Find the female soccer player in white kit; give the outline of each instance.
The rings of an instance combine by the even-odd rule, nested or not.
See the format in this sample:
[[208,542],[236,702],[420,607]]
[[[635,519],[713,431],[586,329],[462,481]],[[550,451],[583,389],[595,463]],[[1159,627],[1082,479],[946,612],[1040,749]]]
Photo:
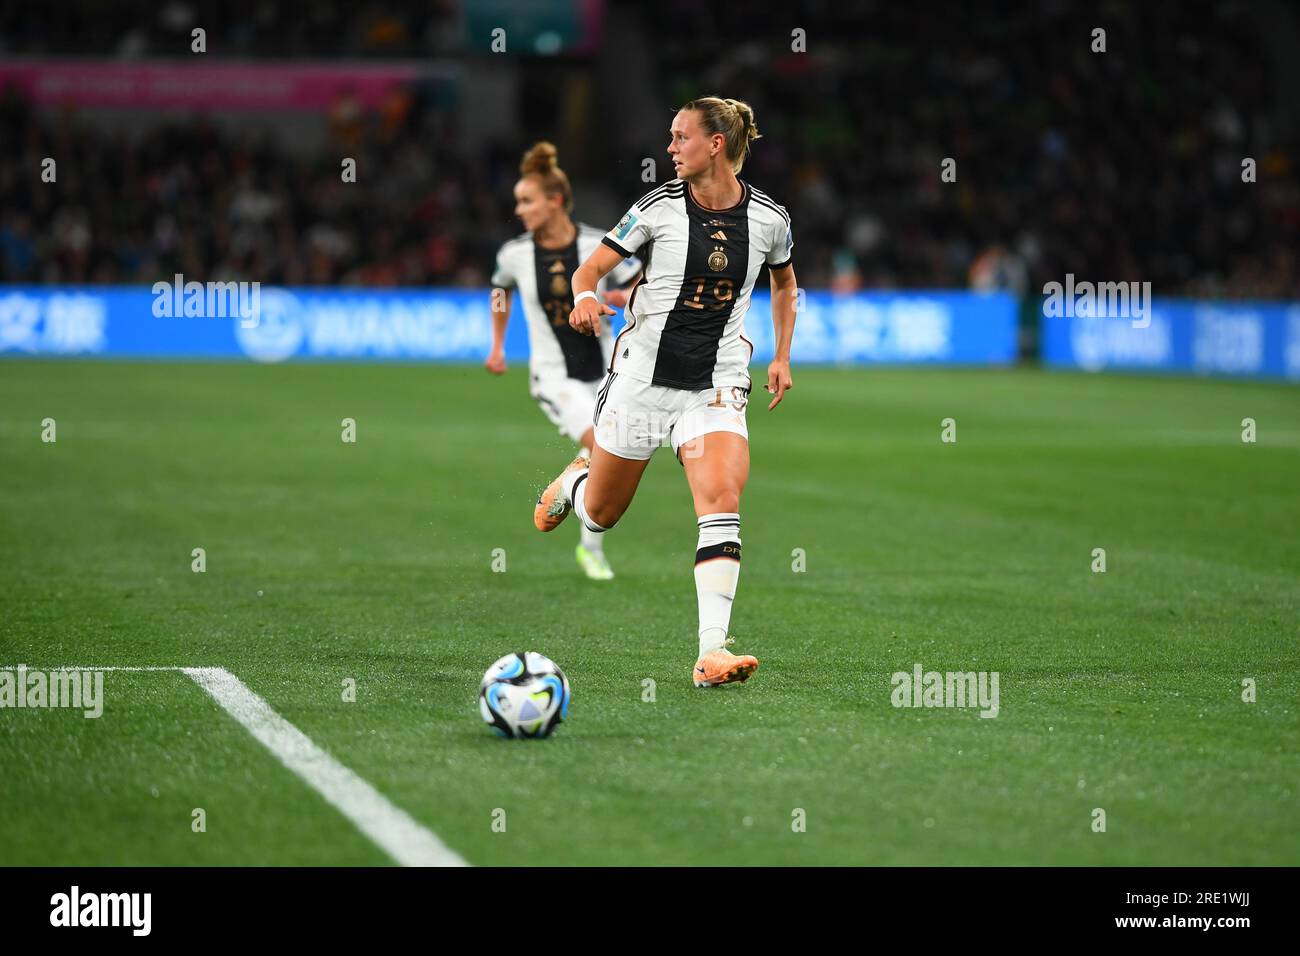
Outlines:
[[739,574],[741,551],[739,501],[750,470],[745,408],[752,384],[747,369],[753,351],[742,326],[759,269],[766,262],[771,274],[775,356],[767,369],[771,411],[792,386],[789,357],[795,319],[796,281],[790,258],[793,242],[788,213],[763,192],[737,178],[750,142],[758,136],[751,107],[740,101],[707,96],[685,104],[673,118],[668,149],[678,177],[639,199],[574,275],[575,305],[569,320],[573,328],[587,335],[601,335],[604,316],[614,313],[596,294],[600,280],[634,252],[646,269],[627,306],[628,324],[614,343],[614,354],[597,398],[593,455],[580,455],[543,491],[533,514],[538,530],[551,531],[573,510],[589,530],[610,529],[626,511],[654,449],[667,440],[683,466],[694,501],[698,527],[695,575],[699,612],[699,649],[693,676],[696,687],[714,686],[747,679],[758,666],[757,658],[728,651],[730,616]]
[[[568,323],[574,300],[569,277],[601,243],[603,231],[571,221],[572,195],[569,179],[556,164],[557,152],[552,143],[541,141],[528,150],[521,163],[521,177],[514,187],[515,211],[528,231],[500,247],[492,280],[493,343],[485,367],[496,375],[505,373],[504,340],[510,313],[510,290],[518,288],[530,337],[530,392],[548,418],[589,455],[593,444],[591,422],[598,386],[610,358],[612,338],[608,331],[595,337],[578,333]],[[603,532],[583,525],[575,557],[589,579],[606,580],[615,576],[602,547]],[[641,268],[636,258],[616,264],[609,278],[618,285],[630,281]],[[611,289],[604,300],[622,306],[626,295]],[[597,288],[604,292],[604,280]]]

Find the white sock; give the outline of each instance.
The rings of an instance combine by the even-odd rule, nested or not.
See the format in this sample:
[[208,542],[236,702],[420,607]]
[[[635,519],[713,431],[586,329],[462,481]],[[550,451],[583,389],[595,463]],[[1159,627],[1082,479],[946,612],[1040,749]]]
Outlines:
[[578,517],[586,530],[597,533],[601,533],[608,530],[596,523],[588,516],[585,504],[585,487],[589,469],[585,469],[573,472],[566,476],[562,484],[562,491],[570,499],[574,512]]
[[741,548],[738,513],[715,513],[698,517],[699,533],[694,574],[696,582],[699,611],[699,653],[701,657],[710,652],[724,647],[740,570]]
[[581,543],[587,550],[596,554],[603,554],[603,543],[604,531],[595,531],[588,527],[584,522],[579,525],[581,532]]
[[[593,530],[587,526],[585,522],[579,523],[581,545],[592,553],[603,554],[603,536],[605,532]],[[584,446],[581,453],[590,460],[592,456],[592,449]]]

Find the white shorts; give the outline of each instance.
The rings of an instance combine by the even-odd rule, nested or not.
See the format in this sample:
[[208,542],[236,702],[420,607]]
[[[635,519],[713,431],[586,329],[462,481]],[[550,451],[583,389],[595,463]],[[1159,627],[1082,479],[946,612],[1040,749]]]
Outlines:
[[619,458],[648,460],[659,446],[669,445],[677,455],[682,445],[710,432],[732,432],[748,438],[746,415],[749,390],[740,385],[694,391],[653,385],[610,371],[602,384],[597,397],[594,420],[596,443]]
[[591,425],[592,415],[600,380],[589,382],[562,376],[546,376],[531,374],[531,394],[552,423],[556,425],[560,432],[576,442],[581,442],[582,436]]

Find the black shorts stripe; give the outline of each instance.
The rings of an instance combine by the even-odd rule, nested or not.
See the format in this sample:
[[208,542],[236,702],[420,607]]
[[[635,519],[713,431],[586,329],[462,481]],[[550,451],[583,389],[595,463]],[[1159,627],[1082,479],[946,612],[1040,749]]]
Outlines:
[[595,405],[595,413],[594,418],[598,418],[603,403],[608,393],[608,390],[612,381],[612,373],[610,373],[607,378],[605,383],[601,388],[598,393]]
[[616,376],[615,372],[609,372],[606,382],[598,394],[597,400],[593,416],[593,426],[597,423],[612,384]]

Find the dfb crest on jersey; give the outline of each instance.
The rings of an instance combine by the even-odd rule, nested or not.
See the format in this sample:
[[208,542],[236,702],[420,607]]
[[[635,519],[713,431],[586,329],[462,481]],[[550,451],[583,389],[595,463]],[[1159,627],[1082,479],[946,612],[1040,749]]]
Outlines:
[[556,297],[563,298],[569,294],[569,283],[565,271],[565,266],[562,259],[556,259],[547,270],[551,275],[550,286],[551,294]]
[[721,246],[717,246],[709,256],[707,262],[709,267],[712,271],[719,272],[725,270],[728,264],[728,258]]

